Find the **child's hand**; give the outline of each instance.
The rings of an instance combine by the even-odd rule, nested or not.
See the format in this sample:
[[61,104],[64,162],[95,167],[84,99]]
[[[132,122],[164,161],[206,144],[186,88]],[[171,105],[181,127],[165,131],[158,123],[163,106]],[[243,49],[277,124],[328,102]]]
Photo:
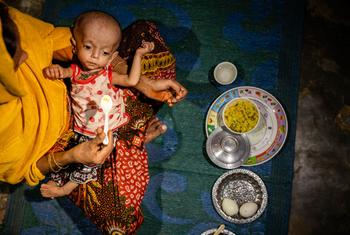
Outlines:
[[152,42],[142,41],[142,43],[141,47],[138,48],[136,52],[136,53],[140,53],[138,54],[143,55],[152,51],[153,51],[154,47],[154,43]]
[[51,65],[43,69],[43,73],[45,77],[52,79],[61,79],[66,78],[71,76],[69,69],[70,68],[62,68],[61,66],[54,64],[55,65]]

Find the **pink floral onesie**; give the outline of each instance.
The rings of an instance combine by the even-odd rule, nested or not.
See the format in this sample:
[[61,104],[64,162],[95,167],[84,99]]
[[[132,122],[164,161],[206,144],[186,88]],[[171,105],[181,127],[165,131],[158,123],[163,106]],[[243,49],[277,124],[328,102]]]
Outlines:
[[83,135],[93,138],[96,136],[95,132],[98,127],[103,128],[104,122],[104,114],[100,105],[100,101],[104,95],[108,95],[112,98],[113,104],[111,111],[109,113],[109,129],[113,131],[127,122],[129,118],[125,111],[125,105],[123,99],[123,90],[117,88],[112,85],[112,71],[111,66],[107,65],[106,67],[99,71],[91,73],[84,73],[76,64],[72,64],[71,67],[73,71],[73,75],[71,79],[72,85],[70,94],[72,102],[72,106],[74,119],[74,131]]
[[[117,136],[116,129],[120,127],[128,122],[129,117],[125,111],[125,104],[123,98],[123,90],[117,88],[112,85],[112,70],[110,64],[98,72],[84,72],[77,64],[72,64],[71,66],[73,73],[71,80],[71,90],[70,94],[74,120],[73,124],[75,133],[76,133],[75,138],[78,142],[86,141],[96,136],[95,132],[98,127],[104,128],[104,114],[100,105],[100,101],[104,95],[109,95],[113,102],[111,110],[109,113],[109,129],[114,132],[113,137]],[[64,182],[63,178],[69,177],[70,180],[80,184],[86,183],[97,178],[97,166],[92,167],[81,164],[77,164],[73,167],[68,169],[65,175],[52,173],[51,175],[52,179],[60,185]]]

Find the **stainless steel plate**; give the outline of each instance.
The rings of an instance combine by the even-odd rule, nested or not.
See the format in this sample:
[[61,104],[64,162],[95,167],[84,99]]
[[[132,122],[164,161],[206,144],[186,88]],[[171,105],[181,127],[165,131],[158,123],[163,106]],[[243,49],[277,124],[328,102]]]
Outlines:
[[206,142],[206,150],[209,157],[213,163],[222,168],[227,169],[233,169],[238,167],[242,165],[246,161],[249,156],[250,152],[250,146],[248,138],[245,134],[235,134],[222,129],[220,126],[211,133]]
[[[223,218],[228,221],[236,224],[240,224],[249,223],[257,219],[262,214],[265,209],[267,205],[268,196],[267,192],[266,187],[262,180],[258,175],[251,171],[244,169],[235,169],[225,173],[218,178],[214,185],[212,189],[212,200],[215,208],[219,215]],[[222,209],[221,205],[224,198],[229,198],[236,201],[239,206],[247,202],[254,202],[258,205],[258,209],[256,213],[251,217],[245,218],[237,214],[233,216],[227,216]]]
[[[215,229],[211,229],[206,231],[200,234],[203,235],[213,235],[214,233],[217,229],[218,228],[213,228]],[[228,230],[224,229],[223,232],[220,233],[220,235],[234,235],[236,234]]]

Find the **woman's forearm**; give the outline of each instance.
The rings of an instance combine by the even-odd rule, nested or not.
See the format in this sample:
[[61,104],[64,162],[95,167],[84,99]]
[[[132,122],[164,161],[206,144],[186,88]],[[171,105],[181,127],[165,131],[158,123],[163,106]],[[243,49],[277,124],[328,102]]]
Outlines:
[[49,153],[45,155],[37,162],[37,166],[39,170],[40,170],[42,174],[46,174],[50,172],[56,172],[62,169],[68,167],[66,166],[74,162],[69,149],[68,151],[62,152],[53,153]]
[[[149,79],[144,76],[140,76],[140,80],[139,81],[134,88],[135,88],[142,93],[146,95],[147,93],[147,91],[151,91],[152,90],[151,86],[147,83],[148,80]],[[151,98],[153,97],[148,97]]]

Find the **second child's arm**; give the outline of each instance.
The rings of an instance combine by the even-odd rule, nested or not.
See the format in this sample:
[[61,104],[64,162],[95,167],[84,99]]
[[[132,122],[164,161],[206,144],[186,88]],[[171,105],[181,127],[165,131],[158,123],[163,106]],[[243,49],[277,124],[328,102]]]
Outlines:
[[134,87],[139,82],[141,74],[141,60],[143,55],[150,52],[154,49],[154,43],[152,42],[147,42],[143,41],[141,47],[139,47],[136,51],[130,71],[129,75],[122,75],[115,72],[113,72],[112,82],[113,84],[122,86],[127,87]]

